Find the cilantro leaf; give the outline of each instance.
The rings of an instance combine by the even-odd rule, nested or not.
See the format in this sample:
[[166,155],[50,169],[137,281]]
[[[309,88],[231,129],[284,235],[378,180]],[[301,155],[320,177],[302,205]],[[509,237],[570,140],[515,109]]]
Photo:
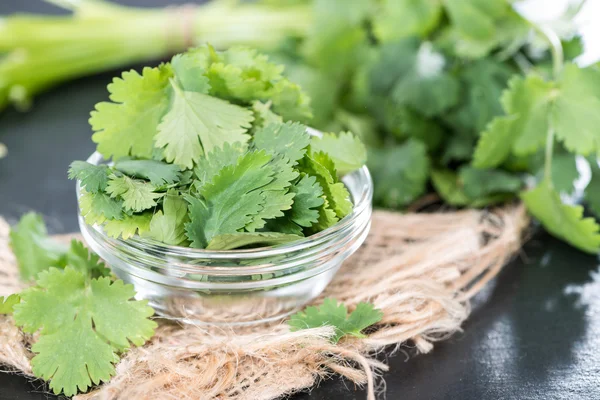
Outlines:
[[477,144],[473,157],[473,166],[477,168],[492,168],[496,167],[506,160],[511,153],[512,149],[514,132],[513,128],[513,124],[516,120],[516,116],[504,116],[494,118],[489,124]]
[[172,88],[173,104],[158,126],[158,133],[155,138],[155,147],[163,149],[164,155],[167,162],[177,164],[190,170],[203,154],[211,151],[216,147],[222,146],[226,142],[248,142],[249,136],[245,133],[248,129],[253,118],[252,112],[248,110],[219,99],[201,93],[183,91],[173,83]]
[[104,223],[103,228],[107,235],[114,238],[121,237],[124,241],[136,235],[142,236],[150,230],[150,225],[153,214],[150,212],[145,212],[140,214],[135,214],[130,216],[126,216],[120,220],[108,220]]
[[381,5],[381,9],[373,19],[373,26],[374,32],[377,38],[384,42],[401,39],[412,36],[417,36],[424,37],[432,31],[439,23],[442,17],[442,5],[440,0],[384,0]]
[[460,169],[459,176],[464,188],[465,194],[471,199],[476,200],[491,195],[501,193],[516,193],[523,187],[523,182],[520,178],[502,170],[485,170],[472,168],[467,166]]
[[500,47],[508,48],[509,51],[515,51],[526,38],[529,32],[529,24],[511,8],[510,1],[466,0],[445,0],[444,5],[452,25],[448,33],[458,55],[469,58],[476,58],[483,57],[494,49]]
[[40,338],[31,348],[36,355],[32,360],[33,373],[37,376],[50,381],[50,386],[56,394],[63,392],[68,396],[76,394],[78,389],[84,391],[92,385],[109,379],[114,373],[114,364],[118,359],[115,353],[128,349],[131,343],[141,345],[153,335],[156,324],[148,319],[153,313],[152,308],[148,307],[146,301],[131,301],[135,294],[132,285],[126,285],[121,281],[112,282],[109,278],[103,277],[91,279],[81,272],[70,267],[61,270],[53,268],[40,274],[36,286],[22,292],[20,303],[14,306],[15,323],[29,333],[40,331]]
[[13,311],[15,305],[19,303],[21,299],[19,294],[13,294],[5,298],[2,296],[0,296],[0,314],[11,314]]
[[555,236],[569,243],[580,250],[590,253],[597,253],[600,248],[600,226],[595,222],[593,218],[583,218],[583,207],[563,204],[558,193],[553,189],[549,180],[545,179],[535,188],[521,194],[521,197],[530,213],[540,221],[546,230]]
[[331,133],[324,134],[321,138],[315,136],[311,140],[311,148],[313,152],[323,152],[328,154],[331,158],[339,175],[344,175],[360,168],[367,162],[367,151],[360,139],[349,132],[343,132],[338,135]]
[[457,134],[466,134],[470,137],[475,138],[483,131],[492,119],[503,114],[502,104],[500,100],[503,92],[506,88],[510,79],[516,72],[510,66],[490,58],[484,58],[470,63],[463,67],[459,75],[461,81],[463,94],[459,105],[451,110],[443,117],[446,122],[450,124]]
[[[574,193],[576,189],[575,184],[580,175],[577,168],[576,157],[575,155],[566,153],[553,154],[551,168],[551,177],[554,188],[558,193],[563,193],[570,195]],[[543,168],[540,168],[538,175],[541,181]],[[592,165],[592,174],[594,169]]]
[[300,171],[312,176],[316,177],[317,181],[321,187],[328,202],[328,206],[335,214],[337,218],[341,219],[348,215],[352,210],[352,203],[350,199],[350,195],[343,183],[339,182],[333,161],[327,153],[319,152],[305,156],[300,165]]
[[108,277],[111,275],[111,271],[106,266],[100,259],[98,255],[89,251],[81,241],[76,240],[72,240],[70,247],[66,255],[66,260],[65,265],[69,266],[78,271],[89,275],[93,278],[104,277]]
[[61,243],[55,241],[49,237],[42,216],[34,213],[29,213],[22,216],[18,224],[12,228],[9,235],[10,239],[10,245],[15,255],[21,277],[25,281],[31,280],[36,277],[38,273],[53,266],[57,266],[64,265],[65,255],[67,251],[67,246]]
[[199,160],[195,169],[194,168],[194,173],[198,181],[197,185],[201,186],[211,181],[224,167],[235,164],[238,160],[247,150],[247,146],[244,144],[239,142],[231,143],[226,142],[220,147],[215,148],[204,157]]
[[384,96],[390,96],[397,105],[409,106],[429,117],[436,115],[450,108],[458,102],[460,86],[458,80],[445,70],[447,61],[443,55],[435,50],[432,44],[428,42],[421,44],[418,40],[412,38],[393,43],[384,44],[381,48],[379,59],[372,68],[370,74],[371,87],[373,92]]
[[[505,202],[514,197],[515,193],[522,185],[522,181],[503,171],[477,170],[471,169],[467,167],[462,167],[460,175],[450,170],[436,170],[432,171],[432,183],[437,192],[444,201],[451,205],[460,207],[465,206],[477,208],[495,204]],[[486,179],[498,179],[498,182],[489,182],[481,183]]]
[[311,142],[311,138],[306,131],[306,126],[298,123],[288,122],[284,124],[270,124],[256,131],[253,141],[256,148],[262,150],[285,157],[295,162],[301,159],[304,155],[308,146]]
[[295,194],[294,199],[294,203],[288,214],[289,219],[295,223],[303,227],[309,227],[317,222],[319,217],[318,209],[324,204],[323,194],[323,190],[317,181],[317,177],[313,176],[303,175],[297,183],[290,188],[290,191]]
[[197,92],[207,94],[211,88],[208,78],[204,75],[206,72],[206,65],[208,55],[194,50],[182,54],[178,54],[173,57],[171,62],[177,81],[182,88],[187,91]]
[[[311,228],[308,229],[308,233],[311,234],[322,231],[336,224],[340,219],[332,208],[328,199],[324,194],[323,199],[324,201],[322,206],[319,207],[319,218],[317,222],[313,224]],[[295,233],[293,229],[287,233]],[[288,225],[286,228],[291,229]]]
[[386,207],[395,208],[408,205],[422,195],[425,191],[429,173],[429,161],[425,146],[421,142],[414,140],[409,140],[403,144],[379,149],[371,149],[368,164],[373,174],[374,186],[374,201]]
[[153,186],[158,186],[174,184],[180,180],[182,175],[180,169],[177,165],[169,164],[154,160],[131,160],[123,159],[115,162],[114,168],[119,171],[131,177],[146,179],[148,179]]
[[[283,66],[271,63],[266,55],[258,53],[255,49],[237,46],[233,46],[222,52],[217,51],[209,45],[205,45],[187,52],[185,59],[185,67],[177,67],[179,73],[185,71],[187,82],[191,82],[195,77],[202,73],[201,83],[194,83],[204,90],[204,78],[208,79],[209,90],[207,94],[238,103],[244,103],[249,104],[257,100],[264,102],[271,102],[273,106],[273,111],[288,120],[304,120],[311,117],[309,99],[299,86],[291,82],[282,75]],[[182,82],[185,90],[190,90],[190,83]],[[181,63],[182,59],[175,64]]]
[[446,203],[450,205],[460,207],[469,205],[471,201],[459,184],[457,174],[452,171],[440,169],[438,170],[435,169],[431,171],[432,183],[436,191],[444,201]]
[[180,196],[175,192],[171,191],[166,194],[163,203],[163,209],[156,212],[153,216],[150,222],[148,235],[154,239],[169,245],[181,245],[187,241],[184,224],[188,221],[188,203]]
[[245,153],[235,165],[226,166],[212,181],[199,189],[200,199],[190,195],[184,196],[189,204],[190,221],[185,225],[187,235],[193,247],[205,248],[216,235],[234,233],[248,225],[263,208],[265,199],[260,189],[270,183],[273,179],[273,169],[267,165],[271,160],[271,156],[263,151]]
[[275,113],[271,110],[272,102],[268,102],[264,103],[260,101],[254,101],[252,104],[252,109],[254,113],[254,128],[259,129],[271,124],[279,124],[283,123],[283,118]]
[[[549,118],[551,107],[551,97],[553,90],[553,84],[544,81],[539,77],[532,75],[524,79],[517,77],[512,79],[509,83],[509,87],[502,97],[502,103],[508,117],[498,117],[501,121],[495,121],[490,124],[487,131],[478,145],[474,157],[477,165],[491,167],[497,165],[503,161],[510,152],[518,156],[531,154],[543,147],[549,127]],[[484,161],[489,158],[493,161]]]
[[[338,221],[334,211],[328,208],[325,211],[325,205],[326,201],[321,187],[317,182],[315,177],[302,174],[301,178],[292,186],[290,187],[290,191],[293,196],[293,203],[291,209],[285,211],[284,216],[273,220],[266,221],[266,230],[280,232],[299,236],[303,236],[303,228],[310,228],[319,224],[319,220],[321,219],[321,224],[319,228],[325,229]],[[322,212],[324,217],[320,218]]]
[[330,340],[336,344],[343,336],[366,337],[361,332],[365,329],[381,321],[383,317],[383,313],[380,309],[375,309],[372,304],[363,302],[359,303],[354,311],[349,316],[347,308],[343,303],[339,303],[335,300],[331,298],[326,298],[321,306],[317,307],[313,306],[309,306],[305,310],[293,315],[288,322],[291,331],[295,331],[326,326],[331,326],[335,328],[335,334]]
[[591,179],[584,191],[584,199],[591,210],[597,217],[600,217],[600,168],[597,159],[593,157],[589,159],[592,174]]
[[288,243],[302,238],[301,236],[290,234],[275,232],[236,232],[238,233],[224,234],[214,236],[206,248],[210,250],[231,250],[249,246],[254,246],[259,245],[259,247],[266,246],[271,246]]
[[124,72],[121,78],[115,78],[108,88],[112,102],[102,102],[96,105],[96,110],[91,113],[90,124],[95,132],[92,138],[98,145],[97,150],[106,158],[132,156],[143,158],[150,158],[152,154],[154,139],[160,120],[166,112],[169,104],[166,92],[172,72],[168,65],[162,65],[156,68],[145,67],[141,75],[135,71]]
[[81,183],[81,185],[87,192],[94,193],[105,190],[108,182],[109,174],[109,168],[104,165],[93,165],[87,162],[81,161],[74,161],[71,165],[68,173],[69,179],[78,179]]
[[90,193],[82,190],[79,200],[80,215],[84,217],[87,224],[91,225],[104,223],[107,220],[119,220],[124,217],[123,208],[123,204],[121,200],[112,198],[108,195],[104,193]]
[[290,192],[287,190],[266,190],[262,192],[263,199],[262,203],[264,207],[253,217],[251,222],[244,227],[248,232],[253,232],[264,227],[266,223],[266,220],[273,219],[284,216],[284,211],[291,209],[294,202],[294,193]]
[[503,96],[502,102],[507,115],[492,123],[478,144],[474,157],[476,167],[490,167],[498,165],[511,153],[520,156],[531,154],[544,146],[548,130],[551,126],[556,132],[556,137],[562,141],[567,150],[585,155],[600,149],[600,139],[596,128],[600,121],[594,110],[600,106],[600,71],[597,67],[580,68],[572,63],[565,67],[559,82],[546,82],[540,77],[533,75],[523,78],[512,79],[507,90]]
[[555,93],[550,94],[556,96],[552,110],[552,123],[556,130],[557,138],[563,142],[566,149],[577,154],[588,155],[593,152],[600,152],[600,135],[598,128],[600,124],[600,116],[598,112],[600,108],[600,68],[593,66],[581,68],[574,64],[565,65],[560,81],[560,96]]
[[157,206],[156,200],[162,197],[163,194],[153,192],[157,189],[151,184],[143,181],[132,179],[126,176],[119,176],[112,175],[106,189],[107,193],[113,198],[119,198],[123,200],[123,206],[125,210],[138,212]]

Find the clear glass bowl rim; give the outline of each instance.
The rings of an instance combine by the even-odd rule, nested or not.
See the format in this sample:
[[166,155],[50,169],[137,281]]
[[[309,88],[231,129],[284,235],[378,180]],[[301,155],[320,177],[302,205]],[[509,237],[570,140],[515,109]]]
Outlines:
[[[88,225],[88,229],[93,229],[108,240],[133,250],[151,250],[167,256],[193,258],[233,260],[238,259],[257,259],[287,254],[301,251],[308,248],[313,248],[330,241],[336,241],[335,237],[338,232],[345,230],[357,222],[361,216],[371,208],[371,204],[373,192],[373,182],[368,168],[364,166],[346,176],[355,176],[359,182],[365,182],[358,198],[353,198],[354,207],[351,213],[333,226],[313,235],[285,244],[252,249],[234,250],[214,250],[198,249],[180,246],[167,245],[150,238],[143,238],[136,235],[126,240],[120,238],[116,239],[110,237],[97,225],[92,226]],[[97,166],[105,159],[99,152],[94,152],[86,161]],[[77,181],[76,189],[78,199],[80,195],[80,182]]]

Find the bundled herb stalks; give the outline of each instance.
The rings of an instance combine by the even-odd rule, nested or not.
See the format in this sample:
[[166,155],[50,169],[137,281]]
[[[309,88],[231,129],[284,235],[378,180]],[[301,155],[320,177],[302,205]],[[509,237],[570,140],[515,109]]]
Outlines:
[[285,35],[294,35],[306,31],[309,21],[306,7],[294,7],[279,9],[256,5],[243,5],[232,7],[229,1],[218,1],[205,5],[163,9],[149,9],[126,7],[100,0],[45,0],[51,3],[72,10],[72,16],[52,16],[19,14],[3,18],[0,27],[0,110],[10,103],[22,109],[28,107],[33,96],[60,82],[143,61],[160,59],[181,51],[193,45],[209,41],[221,47],[226,47],[232,44],[244,44],[268,47]]
[[98,104],[90,120],[95,133],[93,138],[103,156],[114,161],[112,165],[95,165],[76,160],[71,166],[70,177],[78,179],[82,188],[80,210],[88,224],[101,224],[109,235],[127,239],[135,234],[152,238],[166,244],[221,250],[286,243],[323,230],[333,225],[352,211],[351,197],[339,177],[362,166],[366,160],[366,150],[360,141],[350,133],[310,138],[306,126],[292,120],[310,117],[308,99],[300,89],[281,75],[282,67],[269,62],[266,57],[246,48],[235,48],[219,53],[208,45],[176,56],[168,63],[155,68],[145,68],[141,75],[134,71],[126,72],[109,86],[112,101]]

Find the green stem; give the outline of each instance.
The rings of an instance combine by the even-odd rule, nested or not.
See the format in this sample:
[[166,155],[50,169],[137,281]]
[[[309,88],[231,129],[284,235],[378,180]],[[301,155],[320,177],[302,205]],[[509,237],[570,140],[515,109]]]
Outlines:
[[545,152],[544,177],[545,180],[546,178],[548,183],[552,188],[553,184],[551,177],[552,177],[552,164],[554,141],[554,129],[550,120],[549,124],[549,128],[547,134]]
[[[553,30],[546,26],[534,26],[539,32],[546,37],[550,46],[553,63],[553,80],[558,81],[564,67],[564,54],[561,41],[558,35]],[[548,120],[548,130],[546,140],[544,172],[544,178],[552,188],[552,180],[552,163],[555,131],[553,125],[552,120],[549,115]]]

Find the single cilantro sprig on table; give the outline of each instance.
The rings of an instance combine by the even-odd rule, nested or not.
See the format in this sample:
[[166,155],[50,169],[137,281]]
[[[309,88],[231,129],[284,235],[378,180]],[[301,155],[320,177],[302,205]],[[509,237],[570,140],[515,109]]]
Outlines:
[[220,250],[281,244],[321,231],[333,225],[353,211],[349,192],[340,180],[341,176],[359,168],[366,162],[366,150],[361,141],[349,132],[310,137],[306,126],[288,119],[309,117],[310,112],[306,95],[281,75],[283,68],[253,50],[238,48],[218,53],[209,45],[176,56],[168,63],[153,69],[147,67],[142,75],[132,72],[124,73],[122,79],[115,79],[109,87],[112,102],[98,104],[90,120],[99,152],[114,162],[109,165],[94,165],[78,160],[71,165],[68,177],[78,180],[81,188],[80,210],[87,224],[101,224],[109,235],[126,239],[134,235],[153,238],[166,244]]
[[366,336],[361,332],[371,326],[381,321],[383,317],[383,312],[369,303],[362,302],[357,305],[354,311],[349,314],[347,308],[343,303],[339,303],[334,299],[330,298],[326,298],[321,306],[309,306],[304,310],[293,315],[288,322],[291,331],[327,326],[331,326],[335,328],[335,334],[331,338],[332,343],[337,343],[343,336],[352,336],[361,338]]
[[[115,372],[114,364],[119,361],[119,355],[134,345],[140,346],[153,336],[156,323],[148,319],[155,313],[146,301],[133,300],[135,293],[132,285],[126,285],[120,280],[115,280],[97,255],[89,252],[81,242],[72,240],[70,248],[62,247],[47,236],[43,220],[38,215],[26,214],[11,234],[11,244],[22,276],[29,281],[33,279],[32,259],[35,263],[35,283],[30,287],[5,299],[0,296],[0,314],[12,314],[16,324],[28,333],[40,332],[31,350],[35,355],[31,361],[33,374],[50,382],[50,386],[56,394],[75,395],[79,391],[84,392],[93,385],[108,381]],[[23,243],[34,243],[28,248],[23,247]],[[47,247],[56,250],[49,254]]]

